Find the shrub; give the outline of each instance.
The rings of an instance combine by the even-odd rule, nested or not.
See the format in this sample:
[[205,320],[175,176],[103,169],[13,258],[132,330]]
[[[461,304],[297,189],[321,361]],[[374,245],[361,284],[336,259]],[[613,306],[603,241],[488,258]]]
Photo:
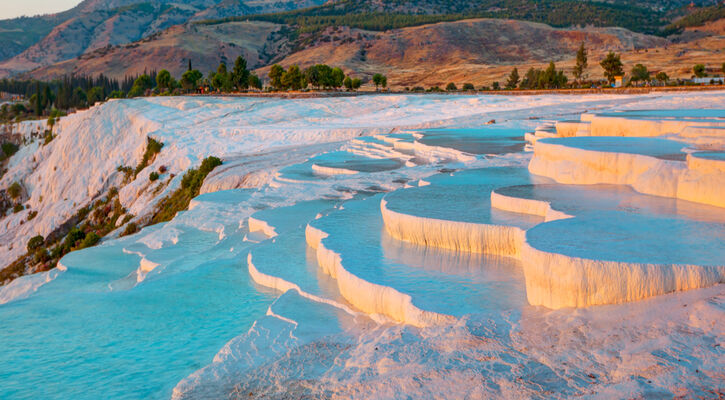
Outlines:
[[27,245],[27,249],[29,253],[37,249],[43,245],[44,241],[44,240],[43,236],[39,235],[33,237],[28,241]]
[[450,82],[446,87],[446,91],[457,91],[458,89],[454,82]]
[[66,253],[72,250],[78,242],[85,239],[85,233],[76,227],[73,227],[66,236],[63,243],[63,247],[64,253]]
[[50,254],[48,253],[47,249],[43,248],[39,248],[35,251],[34,256],[34,262],[37,264],[46,262],[50,260],[51,258]]
[[130,235],[135,233],[139,231],[138,226],[134,223],[129,223],[121,234],[121,237]]
[[8,187],[7,192],[8,194],[11,198],[16,199],[19,197],[22,191],[22,188],[18,182],[14,182]]
[[464,83],[463,88],[464,91],[472,91],[476,89],[472,83]]
[[117,91],[113,91],[109,94],[109,98],[116,99],[124,98],[125,96],[124,92],[119,90],[115,90]]
[[28,222],[29,221],[33,219],[37,216],[38,212],[34,210],[32,211],[30,211],[27,217]]
[[44,139],[44,145],[46,145],[50,143],[54,138],[54,137],[51,131],[46,131],[46,133]]
[[694,73],[696,77],[701,78],[707,76],[705,66],[702,64],[696,64],[693,68],[693,73]]
[[17,213],[24,210],[24,206],[23,205],[18,203],[14,205],[13,210],[14,213]]
[[222,161],[216,157],[211,156],[204,159],[202,163],[198,169],[191,169],[184,174],[181,183],[181,187],[165,198],[160,202],[157,210],[152,220],[152,224],[171,220],[178,211],[186,210],[191,199],[197,196],[205,178],[214,168],[222,164]]
[[118,166],[117,169],[118,172],[122,172],[124,174],[123,183],[127,183],[131,181],[134,175],[134,169],[129,166]]
[[137,167],[135,171],[136,175],[147,166],[152,158],[162,150],[163,144],[150,137],[147,137],[147,146],[141,162]]
[[100,240],[100,236],[98,235],[94,232],[89,232],[91,233],[88,233],[77,247],[78,251],[80,249],[84,249],[96,245]]
[[3,153],[0,158],[0,159],[9,158],[19,150],[19,146],[13,143],[10,142],[6,142],[2,144],[2,153]]
[[156,172],[151,172],[149,176],[149,180],[152,182],[158,180],[159,178],[159,174]]

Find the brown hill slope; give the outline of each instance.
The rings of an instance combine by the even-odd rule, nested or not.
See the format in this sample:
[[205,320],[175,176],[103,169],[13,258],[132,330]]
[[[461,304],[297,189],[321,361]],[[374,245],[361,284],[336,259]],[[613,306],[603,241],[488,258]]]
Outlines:
[[[0,48],[0,77],[11,75],[71,59],[103,47],[131,43],[175,25],[185,23],[189,20],[285,11],[322,4],[325,0],[189,0],[182,2],[174,0],[85,0],[73,9],[57,15],[55,19],[45,17],[0,21],[0,38],[9,44]],[[21,27],[34,28],[34,37],[42,34],[42,39],[34,39],[25,34]],[[54,26],[46,26],[50,20],[55,21]]]
[[61,23],[39,42],[12,58],[0,63],[0,70],[10,74],[25,71],[77,57],[85,52],[109,45],[114,45],[135,41],[155,32],[186,21],[199,10],[192,7],[178,7],[171,5],[146,3],[141,5],[126,7],[111,11],[101,10],[85,13]]
[[290,42],[289,27],[261,22],[232,22],[214,25],[189,24],[175,27],[133,44],[100,49],[76,59],[35,70],[30,75],[37,78],[47,79],[70,73],[83,74],[104,74],[118,78],[147,70],[167,68],[177,77],[187,68],[187,58],[204,73],[215,68],[222,59],[229,63],[238,55],[243,54],[259,75],[265,77],[271,63],[277,62],[286,67],[295,63],[303,67],[318,63],[340,66],[350,74],[366,77],[380,71],[387,74],[392,87],[445,85],[449,82],[460,84],[470,82],[478,86],[489,85],[494,81],[502,82],[513,66],[517,66],[521,75],[530,67],[541,67],[553,60],[571,76],[576,50],[583,41],[590,50],[588,76],[595,79],[603,75],[598,63],[608,51],[620,52],[627,73],[635,63],[643,63],[654,71],[664,71],[674,77],[688,77],[695,62],[721,66],[725,45],[725,37],[717,33],[717,22],[701,30],[696,36],[686,32],[679,43],[618,28],[557,29],[543,24],[511,20],[475,19],[434,24],[381,32],[374,32],[340,27],[327,29],[302,50],[290,52],[297,44]]
[[389,80],[399,86],[438,85],[466,78],[473,83],[482,84],[488,79],[485,71],[491,68],[501,68],[509,70],[516,65],[531,65],[554,61],[558,62],[572,58],[581,43],[598,52],[613,51],[619,52],[663,46],[669,43],[665,39],[636,33],[619,28],[557,29],[543,24],[520,21],[491,19],[474,19],[441,23],[377,33],[346,29],[337,31],[329,30],[310,47],[290,55],[279,62],[284,66],[298,64],[303,67],[323,62],[341,66],[346,70],[369,74],[380,71],[389,75]]
[[153,70],[167,69],[178,78],[188,68],[188,60],[192,60],[192,65],[204,73],[215,69],[222,60],[230,64],[237,56],[242,55],[248,60],[248,65],[253,68],[267,64],[270,58],[268,52],[274,53],[285,47],[286,39],[279,32],[281,25],[263,22],[232,22],[226,24],[209,26],[192,24],[178,25],[139,41],[126,45],[105,47],[85,54],[75,59],[65,61],[41,68],[26,74],[38,79],[50,79],[68,74],[96,75],[101,73],[113,78],[122,78]]

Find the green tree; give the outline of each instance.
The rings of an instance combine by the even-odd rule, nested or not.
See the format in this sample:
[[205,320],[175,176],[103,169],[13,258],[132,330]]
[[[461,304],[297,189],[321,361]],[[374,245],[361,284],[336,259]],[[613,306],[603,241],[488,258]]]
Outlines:
[[158,88],[162,90],[168,90],[172,88],[172,77],[169,71],[165,69],[163,69],[157,74],[156,79]]
[[724,75],[725,73],[725,62],[724,62],[721,67],[721,71]]
[[85,91],[80,87],[76,87],[74,91],[73,90],[72,100],[72,104],[73,104],[80,107],[85,107],[87,104],[87,95]]
[[269,74],[270,82],[271,86],[277,89],[283,89],[281,81],[282,76],[285,72],[284,68],[279,65],[280,64],[276,64],[271,67]]
[[494,82],[493,81],[492,88],[494,90],[498,90],[500,89],[500,85],[498,81]]
[[345,75],[341,68],[337,67],[336,67],[331,70],[331,80],[330,82],[331,86],[337,89],[341,87],[343,84],[343,80],[344,82]]
[[247,69],[247,62],[245,58],[241,56],[238,56],[235,61],[233,69],[231,73],[231,83],[239,90],[243,90],[249,88],[249,81],[250,73]]
[[230,75],[227,70],[226,65],[223,61],[218,67],[216,73],[212,74],[211,82],[212,86],[217,90],[223,92],[228,92],[232,89],[232,84]]
[[46,109],[50,108],[52,106],[54,99],[54,95],[49,85],[45,84],[43,89],[41,102],[43,108]]
[[506,88],[509,89],[514,89],[516,88],[518,84],[520,79],[518,71],[516,67],[514,67],[509,76],[506,84]]
[[650,80],[650,73],[647,68],[647,67],[642,64],[636,64],[631,71],[631,80],[635,82],[640,81],[645,81],[645,82]]
[[600,62],[600,66],[603,68],[605,77],[607,78],[610,83],[612,83],[615,81],[615,77],[624,75],[623,66],[619,55],[613,52],[609,52],[605,58],[605,59]]
[[382,86],[383,80],[385,77],[385,76],[379,73],[377,73],[373,75],[372,79],[374,84],[375,84],[376,90],[377,90],[379,86]]
[[42,101],[40,89],[40,83],[36,81],[36,91],[34,104],[35,112],[37,116],[41,115],[43,110],[42,103]]
[[306,82],[307,82],[298,65],[293,65],[282,75],[281,80],[282,87],[293,90],[299,90],[307,86]]
[[696,77],[700,78],[705,77],[707,76],[705,66],[702,64],[696,64],[693,68],[693,73],[694,73]]
[[582,42],[577,52],[576,59],[576,64],[574,68],[573,75],[577,81],[581,80],[585,75],[585,71],[588,65],[587,51],[585,47],[583,42]]
[[153,88],[153,82],[150,76],[146,74],[143,74],[137,78],[134,82],[132,87],[128,94],[129,97],[134,97],[141,96],[145,94],[146,90]]
[[89,88],[87,95],[89,104],[95,104],[96,102],[105,101],[104,88],[100,86],[96,86],[90,89]]
[[333,70],[330,66],[323,64],[318,64],[305,69],[305,76],[307,80],[313,87],[320,88],[331,88],[336,84],[335,79],[333,76]]
[[449,83],[448,83],[446,87],[446,91],[457,91],[458,89],[455,83],[451,82]]
[[658,81],[665,83],[669,81],[669,77],[668,76],[665,72],[661,71],[656,74],[655,79]]
[[360,88],[362,83],[361,79],[357,78],[353,78],[352,81],[352,86],[353,90],[356,90]]
[[203,77],[201,72],[197,70],[193,69],[192,71],[191,69],[184,72],[181,79],[181,85],[186,91],[196,89],[199,81]]
[[262,82],[260,78],[256,75],[254,74],[250,74],[248,80],[248,86],[257,89],[262,89]]
[[352,79],[348,76],[344,79],[343,83],[344,87],[349,91],[351,91],[353,87],[352,83]]
[[463,87],[461,88],[465,91],[471,91],[475,90],[475,88],[473,84],[471,83],[464,83]]

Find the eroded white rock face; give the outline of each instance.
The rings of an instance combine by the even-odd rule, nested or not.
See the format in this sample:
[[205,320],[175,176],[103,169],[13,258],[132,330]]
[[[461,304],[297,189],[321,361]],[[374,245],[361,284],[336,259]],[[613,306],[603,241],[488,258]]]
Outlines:
[[[659,196],[677,198],[721,207],[725,207],[725,172],[721,168],[722,161],[703,159],[680,153],[683,159],[687,157],[688,162],[666,159],[670,154],[649,154],[646,147],[658,144],[644,139],[628,137],[619,139],[615,138],[605,138],[608,143],[601,145],[581,146],[576,142],[584,138],[538,140],[534,146],[534,156],[529,165],[529,170],[534,174],[547,177],[564,184],[612,184],[629,185],[639,192]],[[622,148],[620,153],[612,147]]]
[[[397,96],[288,100],[282,99],[166,97],[112,100],[60,119],[54,128],[55,139],[44,146],[40,137],[47,126],[45,121],[31,121],[13,125],[11,129],[29,141],[10,161],[8,170],[0,181],[0,188],[8,187],[14,181],[21,183],[29,195],[29,209],[0,219],[0,267],[4,267],[21,255],[29,238],[36,235],[46,236],[95,198],[114,186],[119,187],[119,199],[129,213],[141,218],[150,214],[159,200],[177,188],[185,171],[197,165],[208,155],[224,158],[225,165],[212,173],[204,184],[201,193],[238,188],[259,187],[270,183],[279,169],[300,162],[316,154],[337,149],[343,141],[364,135],[387,133],[399,129],[433,127],[456,121],[476,125],[481,113],[514,110],[538,105],[546,106],[571,102],[552,96],[533,97],[526,102],[511,98],[503,102],[465,96]],[[164,143],[162,151],[130,182],[123,184],[123,173],[116,170],[118,166],[137,167],[145,151],[147,136]],[[460,151],[412,143],[419,151],[437,159],[464,157]],[[155,183],[149,180],[149,174],[163,166],[166,170]],[[39,212],[33,220],[26,221],[30,210]],[[590,101],[595,98],[583,96],[581,102]]]

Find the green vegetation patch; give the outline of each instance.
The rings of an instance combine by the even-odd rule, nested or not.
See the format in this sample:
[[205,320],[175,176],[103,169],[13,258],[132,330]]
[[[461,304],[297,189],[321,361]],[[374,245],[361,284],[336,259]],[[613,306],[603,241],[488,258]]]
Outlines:
[[211,156],[204,159],[201,165],[198,169],[189,169],[182,178],[181,187],[168,196],[162,199],[152,219],[152,224],[170,221],[179,211],[186,210],[191,200],[198,195],[201,187],[205,178],[213,169],[222,164],[222,161],[216,157]]
[[667,34],[677,33],[683,31],[685,28],[701,26],[708,22],[714,21],[725,18],[725,4],[719,4],[708,7],[700,8],[688,15],[678,19],[664,28],[664,32]]
[[345,26],[374,31],[382,31],[420,25],[473,18],[491,18],[514,19],[544,23],[557,27],[582,26],[620,26],[637,32],[654,33],[666,22],[664,12],[626,4],[571,0],[488,0],[473,2],[458,0],[447,2],[423,1],[408,3],[397,1],[381,4],[372,0],[343,0],[335,3],[299,10],[270,14],[253,15],[212,20],[199,21],[200,24],[217,24],[235,21],[258,20],[294,26],[299,33],[311,33],[318,32],[332,26]]

